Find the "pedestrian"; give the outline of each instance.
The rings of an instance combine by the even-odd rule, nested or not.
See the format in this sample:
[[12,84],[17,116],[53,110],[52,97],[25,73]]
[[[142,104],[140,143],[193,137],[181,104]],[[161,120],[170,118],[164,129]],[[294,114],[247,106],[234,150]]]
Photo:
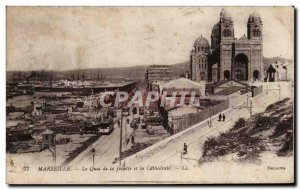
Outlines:
[[223,120],[222,119],[222,115],[220,113],[219,115],[219,121]]
[[133,134],[131,137],[131,141],[133,145],[135,143],[135,139]]
[[207,122],[207,124],[210,128],[210,123],[208,119]]
[[225,114],[223,114],[223,123],[225,120]]
[[118,121],[118,127],[122,126],[121,125],[121,123],[119,119]]
[[188,148],[186,144],[187,143],[184,143],[184,147],[183,152],[184,155],[188,153],[187,147]]

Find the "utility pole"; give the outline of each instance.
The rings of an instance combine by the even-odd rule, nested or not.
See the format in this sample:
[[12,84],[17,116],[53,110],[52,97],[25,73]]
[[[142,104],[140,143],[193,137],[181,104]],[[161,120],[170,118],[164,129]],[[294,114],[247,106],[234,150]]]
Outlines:
[[56,154],[57,156],[56,147],[56,143],[54,146],[54,153],[55,151],[54,156],[54,160],[56,166]]
[[122,146],[122,135],[123,121],[123,110],[121,107],[121,120],[120,135],[120,140],[119,155],[119,164],[121,167],[121,160]]
[[211,108],[209,107],[210,121],[209,122],[211,128],[212,126],[212,119]]
[[56,144],[55,144],[51,146],[47,146],[47,148],[50,152],[53,158],[53,161],[56,166]]
[[182,156],[183,158],[182,154],[182,150],[181,153],[181,166],[182,164]]
[[93,166],[94,168],[95,158],[95,151],[96,153],[95,148],[92,148],[91,150],[92,156]]
[[[125,132],[124,130],[125,134],[124,135],[125,139],[125,143],[128,143],[127,142],[127,126],[129,121],[128,120],[130,119],[126,118],[125,127]],[[126,146],[127,144],[124,145]]]
[[279,102],[281,99],[281,88],[280,84],[278,84],[279,90],[278,88],[279,92]]
[[250,108],[249,106],[250,118],[252,115],[252,101],[250,99]]

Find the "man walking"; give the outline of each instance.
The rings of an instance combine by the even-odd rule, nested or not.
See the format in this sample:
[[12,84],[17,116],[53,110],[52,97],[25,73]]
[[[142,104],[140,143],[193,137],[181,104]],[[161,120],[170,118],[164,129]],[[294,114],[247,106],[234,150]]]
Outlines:
[[219,121],[223,120],[222,119],[222,116],[220,112],[219,117]]
[[183,155],[184,155],[188,153],[187,148],[186,142],[185,144],[184,142]]
[[225,114],[223,114],[223,123],[225,120]]

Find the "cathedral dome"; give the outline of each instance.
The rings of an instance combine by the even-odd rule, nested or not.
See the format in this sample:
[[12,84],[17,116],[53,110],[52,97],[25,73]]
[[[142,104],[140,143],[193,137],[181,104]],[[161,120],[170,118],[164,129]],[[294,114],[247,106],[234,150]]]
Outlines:
[[215,24],[212,30],[212,36],[216,37],[219,36],[220,30],[220,26],[218,22],[217,24]]
[[202,34],[201,37],[197,38],[195,41],[194,46],[209,46],[209,43],[207,39],[203,37],[202,38]]
[[251,22],[249,23],[257,22],[259,22],[257,23],[261,22],[261,18],[259,14],[257,12],[253,12],[254,13],[250,14],[248,21],[248,23]]
[[260,18],[260,15],[256,12],[252,12],[254,13],[250,14],[250,17],[255,18]]
[[223,20],[231,20],[231,15],[226,11],[227,10],[223,8],[221,11],[220,15],[220,19]]

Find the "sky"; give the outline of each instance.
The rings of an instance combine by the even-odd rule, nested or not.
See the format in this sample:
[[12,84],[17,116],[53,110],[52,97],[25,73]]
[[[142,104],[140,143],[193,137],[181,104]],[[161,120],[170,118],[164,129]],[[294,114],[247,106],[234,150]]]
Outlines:
[[[214,24],[218,22],[220,12],[223,7],[7,7],[6,12],[7,26],[6,31],[6,43],[7,51],[6,64],[7,70],[16,70],[20,71],[33,70],[61,70],[95,68],[122,67],[158,64],[174,64],[188,61],[190,52],[196,38],[202,36],[210,40],[211,31]],[[230,14],[234,23],[235,37],[239,38],[247,33],[247,21],[250,14],[254,11],[261,15],[263,23],[263,53],[265,57],[281,56],[292,60],[294,56],[294,9],[290,7],[224,7]]]

